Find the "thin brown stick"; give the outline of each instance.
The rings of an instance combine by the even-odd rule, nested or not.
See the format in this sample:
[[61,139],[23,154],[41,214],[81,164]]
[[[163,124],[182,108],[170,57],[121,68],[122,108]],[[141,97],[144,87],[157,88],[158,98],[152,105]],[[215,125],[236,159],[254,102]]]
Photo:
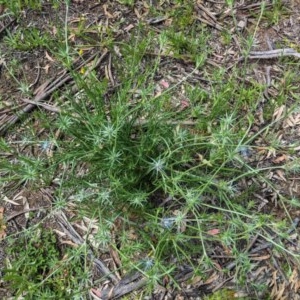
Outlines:
[[48,104],[42,102],[38,102],[33,100],[29,100],[29,99],[24,98],[22,99],[21,100],[26,103],[33,104],[33,105],[42,107],[47,110],[58,113],[62,112],[61,111],[61,109]]
[[[125,284],[119,284],[113,288],[111,287],[105,289],[100,292],[101,294],[100,299],[105,300],[119,298],[134,291],[139,289],[147,284],[147,278],[141,278],[140,280],[132,282]],[[92,293],[91,295],[96,299],[97,299]]]
[[299,53],[295,50],[291,48],[282,48],[284,49],[280,49],[265,51],[251,51],[249,54],[248,58],[251,59],[267,59],[278,58],[284,56],[293,56],[299,58],[300,58],[300,53]]
[[[83,238],[81,237],[70,223],[67,218],[65,214],[61,211],[56,213],[56,216],[58,220],[58,222],[65,233],[71,238],[73,242],[79,245],[83,244],[85,242]],[[117,278],[112,273],[105,265],[103,262],[95,257],[91,250],[89,250],[87,254],[88,256],[94,263],[98,268],[98,269],[102,274],[108,278],[115,284],[119,282]]]
[[29,87],[30,89],[35,86],[38,82],[40,78],[41,74],[41,68],[39,64],[39,62],[37,68],[38,70],[37,75],[35,80]]
[[198,16],[196,18],[200,21],[220,31],[224,30],[223,29],[222,26],[218,23],[217,19],[214,14],[210,12],[207,8],[200,3],[197,3],[198,11],[202,16],[202,18]]
[[15,19],[12,20],[7,24],[0,29],[0,37],[2,33],[11,25],[17,20]]
[[23,214],[30,212],[39,210],[46,209],[50,208],[50,206],[43,206],[45,207],[40,207],[36,208],[28,209],[18,212],[17,212],[6,218],[5,219],[6,222],[8,222],[17,217]]
[[[170,125],[175,125],[190,126],[194,126],[199,122],[190,120],[186,120],[184,121],[165,121],[165,124]],[[145,120],[147,119],[143,120],[137,120],[134,124],[134,126],[140,126],[147,125],[149,122],[149,120]]]
[[113,79],[112,70],[112,66],[111,57],[112,57],[110,53],[109,57],[108,68],[108,72],[109,78],[111,82],[112,86],[115,86],[114,77]]
[[0,112],[1,115],[9,113],[11,113],[11,112],[16,110],[19,109],[25,105],[23,104],[19,104],[19,105],[8,108],[1,109]]

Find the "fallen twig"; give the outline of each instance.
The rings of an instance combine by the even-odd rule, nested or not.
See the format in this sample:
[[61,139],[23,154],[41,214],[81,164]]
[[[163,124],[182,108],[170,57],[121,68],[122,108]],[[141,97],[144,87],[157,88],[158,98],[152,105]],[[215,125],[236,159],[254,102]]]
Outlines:
[[98,294],[98,292],[100,297],[97,297],[94,293],[90,292],[91,296],[95,299],[107,300],[115,298],[119,298],[125,295],[130,293],[135,290],[137,290],[146,285],[147,281],[147,278],[143,278],[137,281],[133,281],[126,284],[121,284],[121,283],[114,287],[107,288],[101,291],[97,291],[97,295]]
[[[131,275],[125,277],[119,281],[105,265],[102,261],[95,257],[90,249],[87,254],[97,267],[102,274],[110,279],[115,286],[111,287],[105,289],[100,292],[102,300],[106,300],[114,298],[118,298],[122,296],[140,288],[146,284],[147,280],[140,272],[136,272]],[[83,238],[80,236],[67,219],[64,213],[61,211],[56,214],[58,222],[62,228],[65,233],[71,238],[73,242],[79,245],[83,244],[84,242]],[[96,299],[98,298],[91,291],[91,295]]]
[[299,58],[300,58],[300,53],[299,53],[295,50],[291,48],[282,48],[284,49],[280,49],[265,51],[250,51],[249,56],[246,57],[249,59],[267,59],[278,58],[284,56],[293,56]]
[[2,34],[3,33],[8,29],[9,25],[10,26],[17,21],[15,20],[17,19],[14,19],[10,20],[10,22],[2,27],[0,30],[0,37]]
[[217,19],[214,14],[210,12],[207,8],[200,3],[198,2],[196,6],[199,13],[202,17],[202,18],[198,16],[195,18],[202,22],[220,31],[224,30],[223,29],[223,27],[218,23]]
[[30,212],[39,210],[46,209],[50,208],[50,206],[43,206],[45,207],[40,207],[36,208],[28,209],[18,212],[17,212],[6,218],[5,219],[6,222],[8,222],[17,217],[23,214]]
[[20,99],[24,102],[29,104],[33,104],[33,105],[42,107],[47,110],[58,113],[62,112],[61,111],[61,109],[45,103],[32,100],[31,100],[24,98],[22,99]]
[[[190,120],[187,120],[183,121],[164,121],[164,124],[169,125],[175,125],[190,126],[194,126],[199,122],[197,121]],[[143,126],[148,124],[149,122],[149,120],[145,119],[138,119],[135,123],[134,121],[134,126]]]
[[[84,239],[80,236],[67,219],[66,215],[61,211],[55,214],[58,219],[58,222],[62,228],[65,233],[72,239],[72,241],[78,245],[80,245],[84,243]],[[91,250],[89,250],[87,254],[88,256],[94,263],[102,274],[108,278],[115,284],[119,282],[117,278],[112,273],[105,265],[103,262],[95,257]]]
[[39,81],[41,74],[41,68],[39,64],[39,62],[37,68],[38,70],[37,75],[35,80],[32,84],[31,83],[29,87],[30,89],[36,85]]

